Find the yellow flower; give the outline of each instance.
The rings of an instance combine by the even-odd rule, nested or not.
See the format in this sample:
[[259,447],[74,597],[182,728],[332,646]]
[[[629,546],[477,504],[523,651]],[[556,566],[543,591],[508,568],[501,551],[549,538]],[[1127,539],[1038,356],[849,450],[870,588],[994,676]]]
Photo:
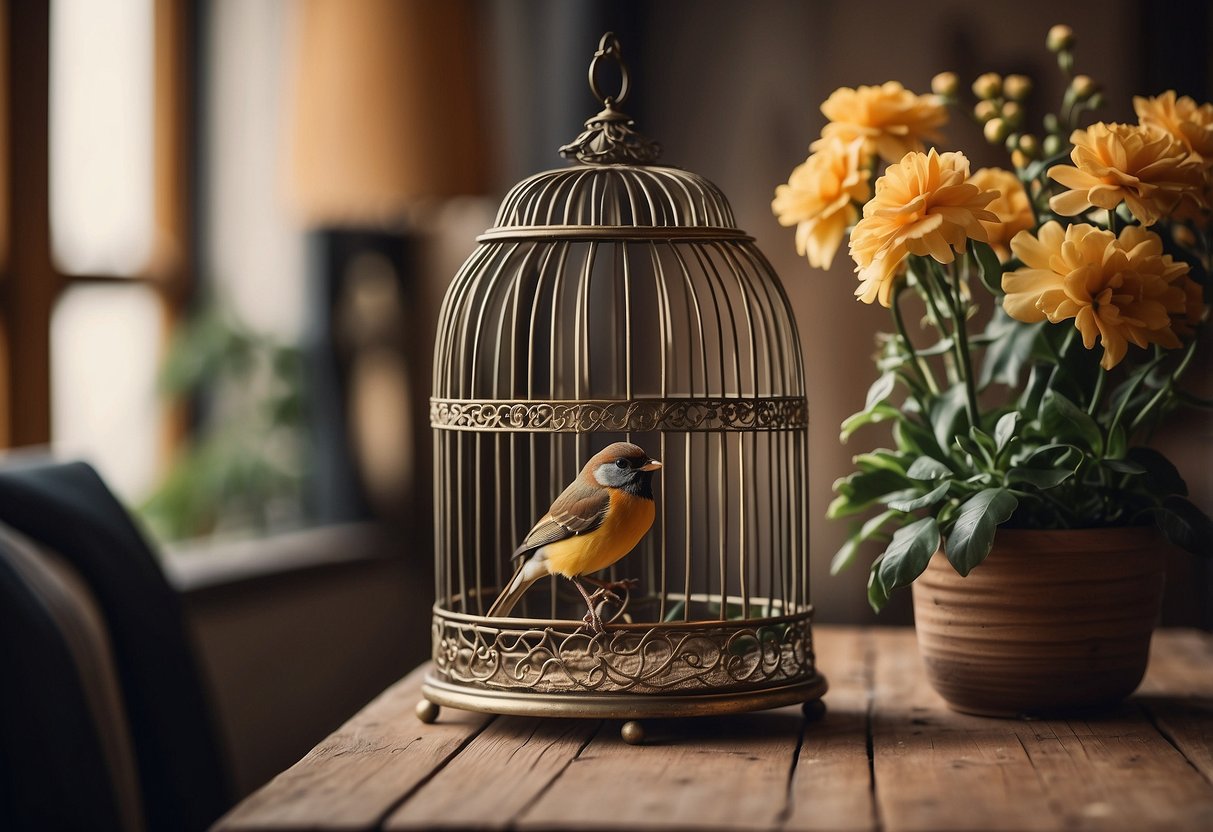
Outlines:
[[997,216],[997,221],[983,221],[982,225],[986,230],[989,243],[1004,263],[1010,256],[1009,242],[1018,232],[1034,228],[1035,221],[1028,197],[1016,175],[1000,168],[982,168],[972,174],[968,181],[983,191],[996,191],[1000,195],[988,204],[987,208]]
[[1087,349],[1094,348],[1097,337],[1105,350],[1100,365],[1110,370],[1124,359],[1129,342],[1143,348],[1152,343],[1171,349],[1180,346],[1172,318],[1186,319],[1190,307],[1184,282],[1189,266],[1164,254],[1159,236],[1138,226],[1127,226],[1117,238],[1110,232],[1081,222],[1064,227],[1055,221],[1044,224],[1035,237],[1025,230],[1011,240],[1011,248],[1025,267],[1003,274],[1004,308],[1012,318],[1030,323],[1045,320],[1056,323],[1073,318]]
[[1197,327],[1204,321],[1206,310],[1202,286],[1189,276],[1185,275],[1177,283],[1184,293],[1184,307],[1182,312],[1172,314],[1172,328],[1177,336],[1184,339],[1189,339],[1195,334]]
[[923,150],[923,139],[939,140],[935,129],[947,122],[947,111],[940,99],[932,95],[917,95],[907,90],[899,82],[891,81],[879,86],[861,86],[856,89],[842,88],[835,90],[820,109],[830,122],[822,131],[823,138],[811,146],[814,151],[829,139],[835,137],[847,142],[859,138],[863,138],[865,153],[875,153],[887,163],[897,162],[906,152]]
[[1183,144],[1162,130],[1134,125],[1097,123],[1085,130],[1074,130],[1070,141],[1076,146],[1070,155],[1076,166],[1058,165],[1049,169],[1049,177],[1071,190],[1053,197],[1050,201],[1051,210],[1064,216],[1078,215],[1091,208],[1113,209],[1123,201],[1143,225],[1151,225],[1174,208],[1183,197],[1198,199],[1202,181],[1201,163],[1192,158]]
[[987,234],[980,220],[997,221],[997,216],[984,207],[998,196],[996,192],[983,191],[969,181],[969,162],[963,154],[954,152],[940,154],[932,148],[929,153],[911,152],[886,170],[875,186],[875,196],[864,206],[863,217],[851,232],[850,249],[861,283],[855,294],[866,304],[876,300],[889,307],[892,284],[907,254],[928,255],[942,263],[952,263],[955,251],[963,251],[969,238],[987,242]]
[[859,216],[856,204],[865,202],[870,194],[868,161],[863,155],[863,141],[857,139],[848,143],[836,138],[824,142],[818,151],[793,170],[788,183],[777,188],[771,208],[783,226],[797,225],[796,246],[799,254],[806,257],[811,265],[817,268],[829,268],[848,227],[854,224]]
[[1190,151],[1197,154],[1207,163],[1213,163],[1213,104],[1208,103],[1198,106],[1192,98],[1186,96],[1177,98],[1175,91],[1168,91],[1154,98],[1134,97],[1133,104],[1141,125],[1163,130],[1181,142]]

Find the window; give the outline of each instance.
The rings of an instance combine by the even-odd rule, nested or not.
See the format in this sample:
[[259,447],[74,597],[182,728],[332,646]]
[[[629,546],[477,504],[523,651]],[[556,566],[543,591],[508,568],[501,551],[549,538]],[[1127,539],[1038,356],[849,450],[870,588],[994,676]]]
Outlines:
[[52,0],[51,4],[0,3],[0,358],[0,448],[53,443],[58,453],[90,459],[123,497],[138,498],[152,485],[181,419],[156,401],[155,378],[167,332],[179,316],[189,281],[190,255],[186,132],[188,45],[185,26],[188,0]]

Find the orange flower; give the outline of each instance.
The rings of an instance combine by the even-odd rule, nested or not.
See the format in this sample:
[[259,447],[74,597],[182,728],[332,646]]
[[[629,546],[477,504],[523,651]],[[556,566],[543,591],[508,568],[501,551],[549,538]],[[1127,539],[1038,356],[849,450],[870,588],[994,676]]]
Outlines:
[[840,138],[846,143],[858,138],[864,139],[865,154],[875,153],[886,162],[894,163],[908,152],[923,150],[923,139],[939,140],[935,129],[947,122],[947,111],[940,99],[932,95],[917,95],[907,90],[899,82],[891,81],[879,86],[861,86],[856,89],[842,88],[835,90],[820,109],[830,122],[822,131],[823,138],[811,146],[815,151],[830,138]]
[[1204,321],[1206,310],[1202,286],[1189,276],[1185,275],[1177,283],[1184,293],[1184,307],[1181,313],[1172,313],[1172,328],[1178,337],[1189,340],[1195,333],[1199,325]]
[[942,263],[952,263],[955,252],[963,251],[969,238],[986,242],[987,234],[980,221],[997,221],[997,216],[984,207],[998,196],[996,192],[982,190],[968,181],[969,163],[964,154],[953,152],[939,154],[933,149],[928,153],[912,152],[890,167],[875,184],[875,196],[864,206],[863,217],[851,232],[850,249],[861,283],[855,293],[865,304],[876,300],[888,308],[893,282],[907,254],[928,255]]
[[984,191],[997,191],[1000,195],[988,204],[987,208],[997,216],[997,222],[983,221],[982,225],[986,230],[990,244],[1003,262],[1010,258],[1009,242],[1019,231],[1028,230],[1034,227],[1035,219],[1026,193],[1016,174],[999,168],[982,168],[972,174],[969,182]]
[[1035,237],[1026,230],[1012,238],[1011,249],[1026,266],[1003,275],[1004,309],[1013,318],[1030,323],[1045,320],[1056,323],[1073,318],[1087,349],[1094,348],[1097,337],[1105,350],[1100,365],[1110,370],[1124,359],[1129,342],[1143,348],[1152,343],[1169,348],[1181,346],[1173,326],[1173,318],[1186,319],[1190,306],[1184,282],[1189,266],[1164,254],[1159,236],[1138,226],[1127,226],[1117,238],[1110,232],[1081,222],[1064,227],[1055,221],[1044,224]]
[[863,140],[854,140],[849,143],[835,138],[819,142],[820,149],[792,171],[788,184],[777,187],[771,208],[783,226],[797,225],[796,240],[797,252],[817,268],[829,268],[848,228],[855,223],[859,215],[856,203],[863,203],[870,195],[868,160],[863,156]]
[[1213,163],[1213,104],[1206,103],[1198,107],[1191,97],[1177,97],[1175,91],[1168,91],[1154,98],[1134,97],[1133,104],[1141,125],[1163,130],[1181,142],[1191,152],[1195,153],[1207,163]]
[[1143,225],[1151,225],[1174,208],[1186,196],[1201,201],[1202,173],[1200,162],[1193,158],[1183,144],[1168,133],[1154,128],[1133,125],[1096,123],[1086,130],[1075,130],[1070,137],[1075,147],[1070,155],[1076,166],[1057,165],[1049,169],[1048,176],[1071,190],[1053,197],[1050,201],[1051,210],[1064,216],[1075,216],[1091,208],[1113,209],[1123,201]]

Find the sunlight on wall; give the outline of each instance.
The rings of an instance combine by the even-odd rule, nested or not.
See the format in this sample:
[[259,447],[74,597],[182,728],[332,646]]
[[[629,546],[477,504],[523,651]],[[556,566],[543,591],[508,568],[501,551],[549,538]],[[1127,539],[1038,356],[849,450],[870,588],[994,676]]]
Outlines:
[[57,306],[52,321],[52,396],[54,404],[52,425],[56,453],[68,457],[82,457],[94,464],[115,491],[129,500],[144,496],[154,481],[162,419],[154,391],[162,328],[162,310],[152,290],[136,285],[101,286],[83,285],[69,289]]
[[50,110],[50,170],[53,252],[62,270],[71,274],[103,273],[127,275],[137,272],[148,259],[153,237],[153,138],[152,115],[153,71],[152,0],[55,0],[51,7]]

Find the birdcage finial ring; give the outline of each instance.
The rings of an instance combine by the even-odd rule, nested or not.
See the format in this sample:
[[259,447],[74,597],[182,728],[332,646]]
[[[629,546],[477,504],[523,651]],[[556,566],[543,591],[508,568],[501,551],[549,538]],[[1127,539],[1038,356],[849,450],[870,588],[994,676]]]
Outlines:
[[[584,130],[576,139],[560,148],[561,155],[588,164],[651,164],[660,154],[660,145],[635,132],[633,120],[618,108],[627,99],[630,88],[630,79],[618,38],[609,31],[601,38],[588,70],[590,90],[604,108],[599,113],[586,121]],[[620,72],[620,89],[616,95],[604,95],[597,77],[605,59],[614,60]]]
[[[629,93],[630,82],[627,67],[622,57],[621,47],[618,39],[613,32],[607,32],[602,37],[589,67],[588,74],[589,85],[594,96],[607,108],[617,105],[622,105]],[[603,60],[610,58],[617,64],[621,79],[620,91],[613,96],[603,94],[597,80],[597,75]]]

